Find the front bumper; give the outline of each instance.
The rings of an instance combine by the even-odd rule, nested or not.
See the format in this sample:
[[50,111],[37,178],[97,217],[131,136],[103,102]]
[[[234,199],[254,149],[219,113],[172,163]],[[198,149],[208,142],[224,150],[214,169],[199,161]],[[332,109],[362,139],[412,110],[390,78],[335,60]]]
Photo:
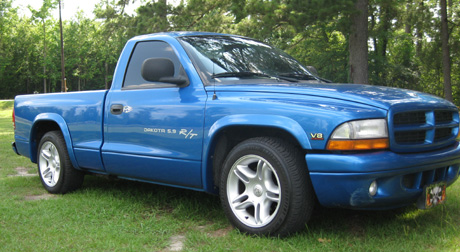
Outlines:
[[[443,181],[450,185],[458,179],[460,167],[460,146],[457,141],[455,145],[435,151],[409,154],[400,154],[389,151],[374,152],[357,154],[335,154],[331,153],[325,154],[306,154],[306,159],[312,183],[320,204],[327,207],[340,207],[358,209],[384,209],[395,208],[415,203],[422,194],[424,186],[437,182]],[[375,196],[369,195],[369,187],[373,181],[377,181],[378,189]]]

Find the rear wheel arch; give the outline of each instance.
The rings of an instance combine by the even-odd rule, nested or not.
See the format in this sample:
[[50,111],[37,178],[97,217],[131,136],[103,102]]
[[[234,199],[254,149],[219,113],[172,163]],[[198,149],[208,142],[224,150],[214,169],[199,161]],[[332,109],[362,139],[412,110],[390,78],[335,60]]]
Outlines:
[[40,120],[35,122],[31,130],[30,137],[31,158],[33,162],[36,162],[38,157],[37,156],[37,152],[38,146],[40,142],[43,137],[47,132],[52,131],[61,130],[59,126],[56,122],[49,120]]
[[37,154],[38,146],[43,136],[47,133],[51,131],[60,131],[63,136],[66,146],[69,157],[72,164],[76,169],[79,169],[73,150],[73,144],[71,138],[70,132],[68,128],[67,124],[63,118],[59,115],[55,114],[39,114],[35,119],[30,132],[30,147],[31,161],[35,163],[37,162]]

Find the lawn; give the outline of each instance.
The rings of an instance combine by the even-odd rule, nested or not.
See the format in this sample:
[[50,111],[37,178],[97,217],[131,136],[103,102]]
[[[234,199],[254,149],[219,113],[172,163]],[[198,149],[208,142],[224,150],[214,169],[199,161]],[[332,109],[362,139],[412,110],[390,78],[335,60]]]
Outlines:
[[305,231],[284,239],[246,236],[231,227],[224,215],[217,197],[202,193],[142,183],[114,179],[98,176],[86,176],[82,189],[66,195],[50,195],[44,190],[36,173],[36,166],[27,159],[16,155],[11,149],[13,134],[11,118],[12,102],[0,102],[0,251],[175,251],[179,249],[186,251],[460,251],[460,181],[447,189],[448,199],[446,204],[427,210],[419,210],[413,206],[389,211],[370,212],[317,208]]

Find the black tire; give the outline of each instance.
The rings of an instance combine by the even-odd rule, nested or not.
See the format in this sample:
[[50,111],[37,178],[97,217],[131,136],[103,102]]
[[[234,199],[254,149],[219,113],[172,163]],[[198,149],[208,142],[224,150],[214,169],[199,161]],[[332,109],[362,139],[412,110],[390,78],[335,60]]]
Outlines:
[[232,225],[244,233],[265,236],[285,236],[304,229],[314,208],[315,196],[308,173],[304,157],[298,149],[281,139],[266,137],[259,137],[243,141],[230,151],[225,161],[221,175],[219,190],[221,203],[226,214]]
[[63,136],[60,131],[50,131],[45,134],[40,141],[37,153],[37,163],[39,175],[44,188],[50,193],[55,194],[64,194],[75,190],[81,187],[84,177],[84,173],[78,170],[73,167],[68,154],[66,144]]

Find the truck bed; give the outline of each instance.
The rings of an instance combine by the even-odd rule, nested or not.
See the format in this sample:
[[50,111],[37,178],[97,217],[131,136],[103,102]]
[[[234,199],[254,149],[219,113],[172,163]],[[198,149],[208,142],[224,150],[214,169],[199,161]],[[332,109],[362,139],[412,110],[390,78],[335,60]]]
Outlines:
[[36,163],[36,148],[38,143],[33,140],[30,144],[29,139],[36,139],[36,137],[30,136],[38,133],[31,130],[35,124],[40,123],[44,127],[55,127],[47,123],[52,120],[56,121],[65,138],[69,140],[74,153],[70,153],[72,163],[77,167],[83,167],[96,170],[103,169],[99,151],[103,141],[103,131],[102,131],[104,108],[104,103],[107,90],[101,90],[99,91],[77,92],[32,95],[18,96],[15,100],[16,128],[15,140],[18,153],[29,158]]

